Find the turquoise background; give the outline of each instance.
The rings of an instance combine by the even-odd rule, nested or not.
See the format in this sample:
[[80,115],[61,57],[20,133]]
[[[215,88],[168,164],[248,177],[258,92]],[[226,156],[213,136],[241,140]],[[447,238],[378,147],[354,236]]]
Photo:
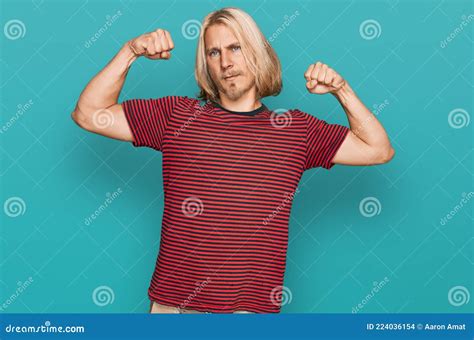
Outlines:
[[[321,168],[305,172],[294,201],[291,220],[283,312],[350,313],[360,304],[359,312],[434,312],[457,313],[473,311],[473,227],[472,200],[459,209],[445,225],[440,222],[472,189],[472,124],[467,121],[473,113],[473,20],[455,34],[464,17],[473,14],[472,1],[274,1],[259,2],[227,1],[35,1],[1,1],[1,27],[17,18],[24,24],[19,39],[10,39],[3,30],[1,37],[1,127],[11,123],[0,135],[1,179],[0,306],[4,312],[92,312],[148,312],[147,291],[158,250],[163,203],[160,153],[83,131],[69,118],[79,95],[89,80],[106,65],[126,40],[160,27],[170,31],[176,46],[171,61],[137,60],[130,72],[120,99],[198,94],[193,74],[196,39],[187,39],[182,32],[184,22],[194,19],[201,21],[208,12],[226,6],[239,6],[253,16],[268,39],[283,26],[272,43],[282,61],[284,88],[281,95],[263,100],[271,108],[298,108],[333,123],[348,125],[344,111],[331,95],[318,96],[306,93],[303,75],[309,64],[322,60],[344,76],[370,110],[386,103],[378,115],[397,153],[389,164],[367,167],[337,166],[329,171]],[[365,197],[374,197],[380,202],[376,216],[365,217],[358,206]],[[379,22],[378,36],[366,40],[358,28],[368,18]],[[119,187],[122,192],[89,226],[84,221]],[[119,13],[118,19],[89,47],[86,42],[106,23],[106,17]],[[4,205],[11,197],[19,197],[25,202],[16,218]],[[450,111],[463,108],[465,122],[455,128],[448,120]],[[93,291],[106,285],[109,298],[104,304],[93,299]],[[375,285],[385,280],[385,284],[372,298],[364,300]],[[18,106],[33,103],[18,117]],[[31,283],[19,293],[17,288],[31,277]],[[283,24],[292,14],[296,16],[287,26]],[[446,44],[441,43],[452,34],[456,35]]]

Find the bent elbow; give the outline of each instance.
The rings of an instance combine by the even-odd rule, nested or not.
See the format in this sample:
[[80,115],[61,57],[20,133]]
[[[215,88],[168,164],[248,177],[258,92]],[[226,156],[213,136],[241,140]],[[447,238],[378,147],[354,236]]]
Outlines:
[[384,150],[384,152],[382,152],[382,156],[380,162],[382,164],[390,162],[393,158],[395,154],[395,150],[391,147],[387,150]]
[[75,111],[74,110],[71,114],[71,118],[75,123],[79,125],[79,120],[78,113]]
[[388,148],[379,149],[381,148],[373,149],[371,150],[370,157],[368,160],[368,164],[366,165],[378,165],[387,163],[392,160],[395,154],[394,148],[390,147],[390,148],[386,149]]
[[74,122],[80,127],[83,129],[88,130],[87,125],[87,119],[84,114],[77,110],[75,110],[71,113],[71,117]]

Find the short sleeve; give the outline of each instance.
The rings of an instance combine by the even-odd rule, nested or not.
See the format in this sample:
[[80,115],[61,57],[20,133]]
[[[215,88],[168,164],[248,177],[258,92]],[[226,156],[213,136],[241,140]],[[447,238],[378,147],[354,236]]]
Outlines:
[[330,124],[309,114],[305,114],[306,126],[306,158],[304,170],[305,170],[317,167],[322,167],[329,170],[336,164],[331,162],[333,158],[348,134],[350,130],[349,128],[338,124]]
[[162,152],[162,143],[168,123],[169,119],[178,103],[186,98],[178,96],[166,96],[166,97],[143,99],[133,99],[122,101],[122,107],[134,139],[133,144],[136,147],[149,147]]

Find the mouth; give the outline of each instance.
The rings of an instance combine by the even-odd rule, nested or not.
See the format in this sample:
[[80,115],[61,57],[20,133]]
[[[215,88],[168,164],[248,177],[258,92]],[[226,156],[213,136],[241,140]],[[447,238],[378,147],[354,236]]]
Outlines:
[[224,76],[224,80],[233,80],[239,76],[240,75],[233,75],[225,77]]

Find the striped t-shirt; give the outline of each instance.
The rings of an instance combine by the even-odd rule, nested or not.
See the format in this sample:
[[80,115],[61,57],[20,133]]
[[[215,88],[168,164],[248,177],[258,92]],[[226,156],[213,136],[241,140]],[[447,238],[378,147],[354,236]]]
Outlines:
[[335,164],[330,162],[349,131],[344,125],[332,124],[296,109],[283,112],[269,110],[265,105],[248,113],[230,111],[211,101],[204,102],[185,96],[168,96],[155,99],[133,99],[124,101],[122,105],[134,138],[133,145],[137,147],[149,147],[162,152],[164,203],[160,248],[148,293],[150,299],[161,304],[215,313],[230,313],[243,310],[259,313],[276,313],[280,311],[288,241],[288,228],[291,206],[297,186],[304,171],[316,167],[332,168]]

